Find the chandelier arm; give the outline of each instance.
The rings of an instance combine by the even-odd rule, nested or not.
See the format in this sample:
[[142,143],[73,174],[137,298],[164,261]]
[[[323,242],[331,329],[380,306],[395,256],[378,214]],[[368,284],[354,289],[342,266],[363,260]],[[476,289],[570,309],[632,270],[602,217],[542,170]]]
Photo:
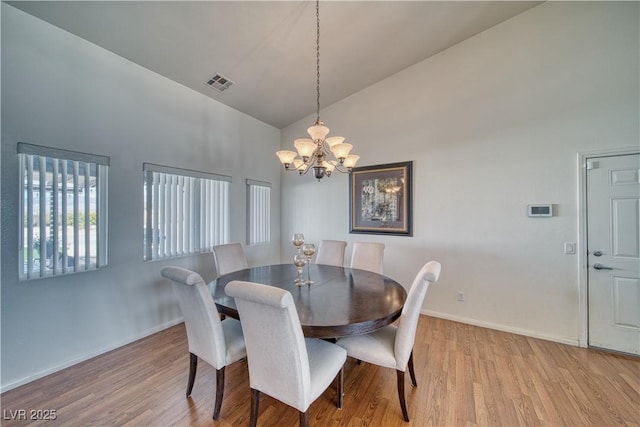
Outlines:
[[285,171],[288,172],[298,172],[300,176],[302,176],[306,174],[311,167],[307,167],[303,172],[300,172],[300,170],[294,167],[291,166],[293,166],[292,164],[289,168],[285,168]]
[[307,162],[305,163],[306,167],[304,171],[305,172],[300,173],[301,176],[306,175],[310,169],[312,169],[315,164],[317,160],[317,153],[315,150],[314,152]]
[[300,176],[302,176],[306,175],[309,171],[311,169],[313,169],[311,167],[307,166],[303,172],[298,171]]

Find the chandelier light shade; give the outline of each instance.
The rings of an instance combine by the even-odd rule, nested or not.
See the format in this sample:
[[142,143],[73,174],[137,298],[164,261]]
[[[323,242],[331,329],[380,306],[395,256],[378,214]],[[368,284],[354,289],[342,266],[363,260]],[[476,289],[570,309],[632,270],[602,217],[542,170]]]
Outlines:
[[358,160],[359,160],[360,156],[356,155],[348,155],[345,159],[343,163],[344,167],[348,169],[350,169],[354,167]]
[[326,137],[330,131],[320,119],[320,35],[319,0],[316,0],[316,20],[317,28],[316,51],[316,68],[317,72],[316,87],[316,122],[306,130],[311,138],[301,138],[294,141],[295,151],[285,150],[277,151],[276,154],[286,171],[296,171],[301,175],[305,175],[309,170],[313,170],[315,178],[319,181],[325,176],[329,177],[336,170],[343,173],[350,173],[360,157],[349,153],[353,148],[352,144],[345,142],[345,138],[341,136]]
[[340,136],[333,136],[335,137],[330,137],[325,139],[325,142],[330,146],[328,147],[332,147],[337,144],[344,142],[345,138]]
[[297,153],[293,151],[281,150],[276,153],[284,167],[287,168],[292,164],[297,156]]
[[313,155],[316,149],[316,145],[313,140],[309,139],[297,139],[294,143],[295,148],[297,149],[298,153],[302,159],[308,161]]

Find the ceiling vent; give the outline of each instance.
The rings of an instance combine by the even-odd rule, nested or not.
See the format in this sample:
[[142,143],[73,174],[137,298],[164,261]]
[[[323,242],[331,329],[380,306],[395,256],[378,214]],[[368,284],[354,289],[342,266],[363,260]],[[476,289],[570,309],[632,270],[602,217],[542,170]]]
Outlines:
[[235,83],[217,72],[216,74],[205,82],[206,85],[219,91],[219,92],[223,92]]

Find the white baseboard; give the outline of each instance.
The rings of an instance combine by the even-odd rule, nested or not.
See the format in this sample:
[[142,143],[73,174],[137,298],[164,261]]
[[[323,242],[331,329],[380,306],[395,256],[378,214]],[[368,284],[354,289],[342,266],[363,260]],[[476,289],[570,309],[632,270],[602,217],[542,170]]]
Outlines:
[[85,354],[68,361],[64,363],[28,376],[14,382],[0,386],[0,393],[3,393],[12,389],[41,378],[66,368],[126,345],[181,323],[185,320],[182,316],[179,318],[144,331],[141,333],[135,336],[95,352]]
[[575,346],[579,346],[580,344],[578,339],[573,339],[540,333],[535,331],[511,327],[505,325],[489,322],[482,321],[475,319],[457,316],[430,310],[422,310],[421,314],[472,325],[511,333],[560,343]]

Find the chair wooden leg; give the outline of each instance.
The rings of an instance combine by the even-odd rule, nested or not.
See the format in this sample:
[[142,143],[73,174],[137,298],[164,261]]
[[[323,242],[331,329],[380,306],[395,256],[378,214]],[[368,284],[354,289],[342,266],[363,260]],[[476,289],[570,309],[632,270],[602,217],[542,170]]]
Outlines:
[[404,421],[409,422],[409,417],[405,399],[404,382],[405,384],[404,377],[404,372],[397,369],[397,382],[398,394],[402,412],[403,414]]
[[186,395],[188,398],[190,396],[193,388],[197,369],[197,365],[198,357],[190,352],[190,366],[188,382],[187,388]]
[[309,423],[308,418],[308,411],[302,412],[301,410],[299,413],[299,426],[302,427],[308,427]]
[[417,387],[417,383],[414,369],[413,358],[413,349],[409,357],[408,366],[410,374],[411,382],[414,387]]
[[256,427],[259,409],[259,398],[260,392],[257,390],[252,388],[251,391],[252,395],[251,408],[250,423],[250,427]]
[[337,384],[336,383],[337,389],[337,400],[336,404],[337,408],[342,409],[343,405],[343,389],[344,369],[344,365],[339,372],[336,378]]
[[213,418],[217,420],[219,418],[224,392],[225,371],[225,367],[221,367],[223,368],[216,370],[216,396],[214,409]]

